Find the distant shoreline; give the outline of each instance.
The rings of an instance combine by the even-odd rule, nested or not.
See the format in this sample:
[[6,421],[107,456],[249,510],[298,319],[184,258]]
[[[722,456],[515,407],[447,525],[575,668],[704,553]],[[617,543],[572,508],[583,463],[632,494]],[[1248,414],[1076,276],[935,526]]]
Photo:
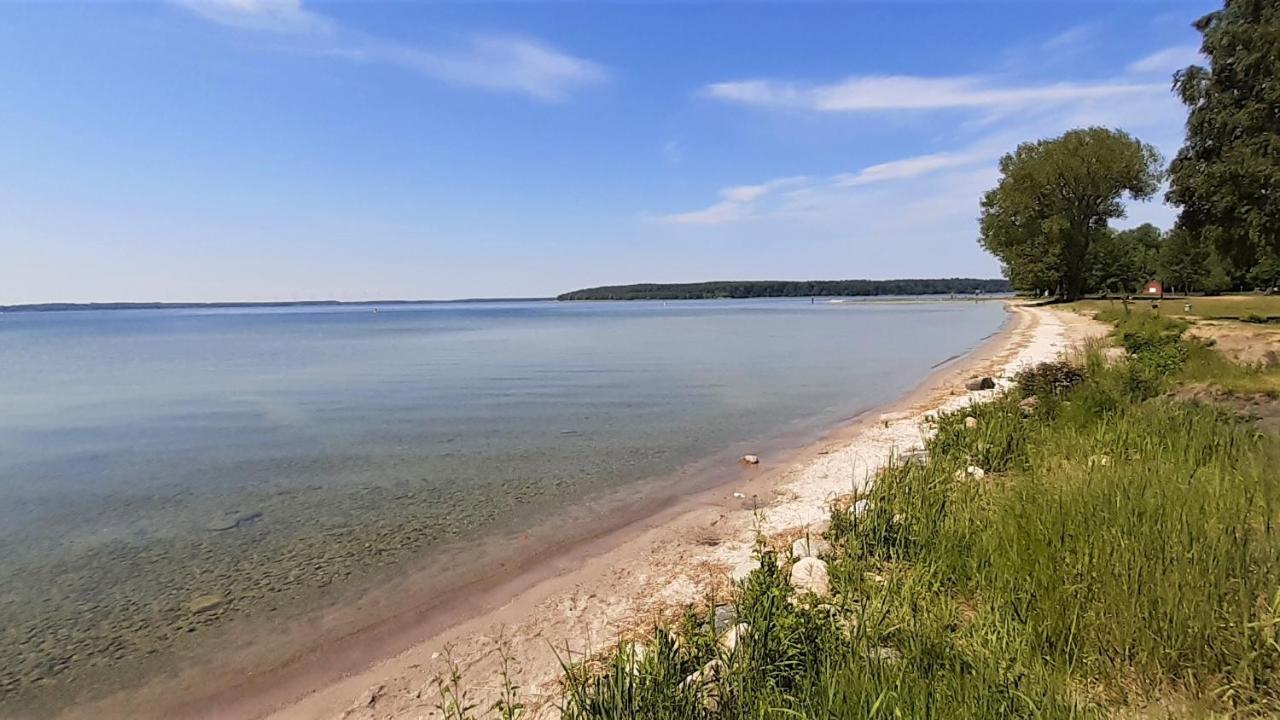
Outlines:
[[43,303],[0,305],[0,312],[47,312],[105,310],[189,309],[312,307],[412,305],[429,304],[520,302],[546,301],[556,299],[552,297],[513,297],[509,298],[471,298],[440,300],[365,300],[351,301],[329,300],[219,302],[131,302]]

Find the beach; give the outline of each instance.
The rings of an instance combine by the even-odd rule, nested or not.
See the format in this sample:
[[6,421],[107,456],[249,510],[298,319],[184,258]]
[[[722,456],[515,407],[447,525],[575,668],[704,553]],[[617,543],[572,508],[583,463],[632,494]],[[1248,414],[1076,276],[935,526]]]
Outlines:
[[[890,405],[864,414],[812,444],[781,458],[766,458],[731,482],[686,497],[607,531],[513,559],[505,571],[458,588],[447,597],[424,598],[423,607],[394,615],[372,627],[358,625],[351,613],[319,620],[309,630],[328,637],[324,645],[245,682],[223,686],[214,666],[149,691],[82,706],[65,717],[101,716],[128,706],[135,716],[214,718],[272,717],[283,720],[332,718],[373,719],[437,717],[434,680],[455,663],[473,700],[485,708],[497,694],[504,653],[529,707],[537,716],[552,714],[562,660],[580,659],[678,614],[683,607],[725,594],[734,568],[750,560],[754,538],[760,533],[779,546],[823,526],[831,500],[858,490],[889,457],[920,447],[929,415],[981,401],[1004,388],[1018,369],[1056,357],[1074,344],[1105,332],[1102,325],[1074,314],[1010,303],[1010,319],[1001,331],[968,354],[945,363],[909,394]],[[963,389],[968,378],[994,377],[997,389],[973,392]],[[415,581],[407,580],[392,591],[412,595]],[[378,605],[356,608],[377,614]],[[200,688],[224,688],[202,694]]]

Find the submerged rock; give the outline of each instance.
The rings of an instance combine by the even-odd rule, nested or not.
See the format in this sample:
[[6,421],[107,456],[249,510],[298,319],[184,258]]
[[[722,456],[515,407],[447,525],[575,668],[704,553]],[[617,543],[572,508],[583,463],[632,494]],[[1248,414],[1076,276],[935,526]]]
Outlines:
[[215,519],[204,526],[207,530],[217,532],[230,530],[253,523],[262,517],[263,513],[259,511],[245,511],[247,512],[229,513],[220,518]]
[[194,598],[187,606],[192,613],[199,614],[212,611],[222,607],[227,604],[228,600],[226,597],[214,594],[206,594]]
[[823,561],[813,557],[804,557],[797,561],[791,569],[790,582],[793,588],[802,593],[809,593],[822,597],[830,594],[829,578],[827,564]]

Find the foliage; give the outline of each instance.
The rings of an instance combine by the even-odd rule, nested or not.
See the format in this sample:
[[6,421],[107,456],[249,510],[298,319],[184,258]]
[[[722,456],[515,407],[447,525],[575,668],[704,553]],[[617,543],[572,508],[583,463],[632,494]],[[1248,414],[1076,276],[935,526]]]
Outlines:
[[1084,369],[1073,359],[1065,359],[1041,363],[1018,372],[1014,378],[1020,396],[1055,397],[1061,396],[1085,380]]
[[1144,283],[1158,276],[1158,258],[1163,242],[1163,233],[1153,225],[1147,223],[1135,228],[1101,233],[1091,245],[1086,261],[1088,269],[1087,286],[1089,290],[1108,292],[1135,293]]
[[1019,290],[1050,291],[1069,298],[1079,297],[1088,290],[1088,263],[1091,247],[1108,233],[1107,221],[1124,216],[1123,198],[1148,199],[1155,193],[1162,176],[1159,151],[1121,131],[1095,127],[1070,131],[1057,138],[1024,143],[1000,160],[1001,181],[982,198],[980,243],[1000,259],[1010,279]]
[[760,297],[836,297],[991,293],[1004,293],[1012,290],[1009,282],[1002,279],[945,278],[939,279],[804,281],[727,281],[677,284],[641,284],[598,287],[578,290],[560,295],[557,300],[615,300],[745,298]]
[[1168,235],[1160,250],[1159,261],[1160,272],[1167,287],[1185,292],[1202,289],[1208,274],[1208,265],[1210,254],[1209,247],[1185,228],[1175,228]]
[[1280,6],[1272,0],[1226,0],[1223,8],[1198,20],[1194,26],[1202,33],[1201,52],[1209,59],[1209,67],[1191,66],[1175,74],[1174,86],[1189,110],[1185,143],[1171,164],[1168,201],[1181,207],[1180,225],[1212,242],[1233,267],[1249,268],[1263,251],[1280,252],[1280,199],[1273,190],[1280,186],[1280,83]]

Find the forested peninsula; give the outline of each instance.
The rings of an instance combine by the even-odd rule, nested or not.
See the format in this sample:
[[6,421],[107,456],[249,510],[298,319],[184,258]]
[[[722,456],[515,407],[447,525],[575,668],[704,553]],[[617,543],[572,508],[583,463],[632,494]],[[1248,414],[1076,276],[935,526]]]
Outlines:
[[846,297],[912,295],[992,293],[1012,292],[1012,285],[1006,279],[940,278],[934,279],[857,280],[808,281],[717,281],[693,283],[651,283],[597,287],[577,290],[559,295],[558,300],[719,299],[726,298],[791,297]]

